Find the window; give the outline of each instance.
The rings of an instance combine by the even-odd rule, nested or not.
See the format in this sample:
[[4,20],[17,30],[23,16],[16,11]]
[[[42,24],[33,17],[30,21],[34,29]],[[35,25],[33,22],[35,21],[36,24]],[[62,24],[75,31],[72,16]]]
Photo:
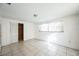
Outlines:
[[43,24],[39,26],[40,31],[48,31],[48,24]]
[[53,22],[55,23],[50,23],[49,26],[49,31],[63,31],[63,22]]
[[50,31],[48,32],[53,31],[55,32],[56,30],[56,32],[59,31],[64,31],[63,28],[63,24],[65,23],[61,22],[52,22],[54,23],[44,24],[40,25],[39,28],[40,31]]

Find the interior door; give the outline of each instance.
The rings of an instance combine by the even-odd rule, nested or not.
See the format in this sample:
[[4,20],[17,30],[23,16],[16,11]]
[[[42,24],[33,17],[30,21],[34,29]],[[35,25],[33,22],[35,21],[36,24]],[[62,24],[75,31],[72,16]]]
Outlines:
[[19,42],[24,41],[24,32],[23,29],[24,31],[23,27],[24,28],[23,24],[19,23],[18,26],[18,40]]
[[[1,53],[1,23],[0,25],[0,53]],[[0,55],[1,55],[1,54],[0,54]]]
[[11,40],[10,43],[18,42],[18,23],[10,22],[10,36]]

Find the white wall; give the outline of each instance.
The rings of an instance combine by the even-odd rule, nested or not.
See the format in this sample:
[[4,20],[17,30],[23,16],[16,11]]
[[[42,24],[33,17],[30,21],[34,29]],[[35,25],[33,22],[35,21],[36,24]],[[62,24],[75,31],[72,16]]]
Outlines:
[[7,45],[11,43],[18,42],[18,23],[23,23],[24,25],[24,40],[26,40],[30,39],[35,38],[35,34],[34,27],[35,25],[33,23],[22,21],[18,21],[13,19],[9,19],[0,17],[1,29],[2,30],[1,33],[2,38],[1,36],[2,44],[3,46]]
[[64,19],[64,23],[65,21],[64,25],[64,29],[65,33],[64,31],[65,39],[67,42],[67,46],[72,48],[79,49],[79,15],[74,15],[69,17],[68,17]]
[[24,39],[26,40],[35,38],[35,24],[26,22],[24,24]]
[[[38,39],[47,41],[51,42],[64,46],[72,48],[77,49],[79,50],[79,45],[78,47],[79,43],[79,15],[71,15],[71,16],[60,18],[60,20],[64,20],[64,32],[57,33],[53,32],[39,32],[39,29],[37,33],[38,34],[37,37]],[[39,26],[39,25],[38,24],[38,26]],[[38,27],[37,26],[37,28],[38,28]]]

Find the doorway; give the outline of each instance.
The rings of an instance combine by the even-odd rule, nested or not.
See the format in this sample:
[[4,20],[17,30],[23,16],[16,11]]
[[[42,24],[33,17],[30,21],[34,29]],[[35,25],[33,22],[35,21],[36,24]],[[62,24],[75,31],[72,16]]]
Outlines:
[[18,40],[19,42],[23,42],[24,40],[24,24],[20,23],[18,23]]

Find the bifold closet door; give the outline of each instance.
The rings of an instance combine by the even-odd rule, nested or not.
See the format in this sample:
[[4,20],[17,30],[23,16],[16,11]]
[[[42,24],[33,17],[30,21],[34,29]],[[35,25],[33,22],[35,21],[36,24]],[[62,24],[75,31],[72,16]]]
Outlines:
[[18,23],[11,22],[10,25],[10,39],[11,37],[10,43],[18,42]]
[[0,25],[0,54],[1,52],[1,23]]

